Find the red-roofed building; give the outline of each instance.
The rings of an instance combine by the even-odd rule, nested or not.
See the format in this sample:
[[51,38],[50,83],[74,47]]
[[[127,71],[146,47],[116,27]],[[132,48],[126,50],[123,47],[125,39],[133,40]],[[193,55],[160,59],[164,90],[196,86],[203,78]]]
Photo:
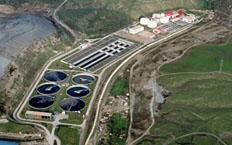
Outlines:
[[165,15],[170,18],[172,18],[173,14],[172,12],[165,12]]
[[162,34],[166,34],[168,32],[164,30],[162,30],[159,28],[155,28],[154,30],[153,28],[153,33],[156,35],[160,33]]
[[156,28],[154,30],[153,28],[153,33],[156,35],[160,33],[160,29]]

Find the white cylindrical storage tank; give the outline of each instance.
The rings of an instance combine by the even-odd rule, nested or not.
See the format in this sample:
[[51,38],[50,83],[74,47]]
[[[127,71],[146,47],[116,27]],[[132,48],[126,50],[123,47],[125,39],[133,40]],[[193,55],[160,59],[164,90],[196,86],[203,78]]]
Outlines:
[[147,25],[149,22],[150,21],[149,18],[141,18],[140,20],[140,24],[143,25]]
[[157,14],[157,18],[160,18],[161,16],[161,14]]
[[160,17],[165,17],[165,14],[163,13],[161,13]]
[[160,22],[166,24],[164,23],[169,23],[169,18],[168,17],[164,17],[160,19]]
[[151,21],[148,23],[148,27],[151,28],[156,28],[157,26],[157,21]]
[[160,22],[160,18],[153,18],[152,21],[156,21],[158,24]]
[[156,13],[155,12],[152,16],[152,18],[160,18],[160,14]]

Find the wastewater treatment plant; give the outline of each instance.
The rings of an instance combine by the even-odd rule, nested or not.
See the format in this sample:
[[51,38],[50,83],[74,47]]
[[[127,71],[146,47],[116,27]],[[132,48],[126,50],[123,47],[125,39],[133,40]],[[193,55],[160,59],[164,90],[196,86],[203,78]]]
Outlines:
[[[86,72],[77,71],[73,70],[74,71],[51,70],[47,70],[44,74],[37,86],[35,87],[33,92],[30,97],[21,114],[21,117],[29,119],[41,119],[45,121],[51,120],[55,120],[55,114],[63,113],[69,116],[67,120],[61,120],[64,122],[77,124],[81,124],[86,112],[91,99],[93,91],[95,87],[98,77]],[[49,115],[51,114],[51,117],[44,117]],[[39,114],[43,114],[43,118]],[[28,113],[31,114],[33,115],[28,115]]]
[[44,72],[40,79],[34,87],[25,105],[20,114],[20,117],[29,120],[42,120],[48,123],[47,121],[51,120],[55,121],[57,115],[61,114],[66,119],[60,119],[60,122],[81,125],[84,120],[88,118],[88,114],[94,100],[97,89],[95,89],[99,79],[99,75],[103,69],[112,64],[117,62],[137,49],[142,44],[135,41],[131,41],[118,36],[110,35],[100,40],[86,48],[82,50],[75,51],[53,62],[55,65],[51,64]]

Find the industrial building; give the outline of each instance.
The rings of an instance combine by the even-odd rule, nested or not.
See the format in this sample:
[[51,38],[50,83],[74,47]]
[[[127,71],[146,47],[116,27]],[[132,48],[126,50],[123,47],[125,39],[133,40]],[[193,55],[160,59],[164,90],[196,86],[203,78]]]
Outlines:
[[166,17],[170,18],[174,18],[173,17],[174,14],[171,12],[165,12]]
[[33,119],[31,118],[38,119],[50,119],[51,121],[52,117],[52,113],[42,112],[30,111],[26,111],[26,115],[25,113],[26,118],[28,118]]
[[185,14],[187,15],[183,18],[183,22],[184,21],[188,23],[193,23],[195,21],[196,17],[195,15],[191,14]]
[[180,17],[177,17],[170,20],[173,22],[175,22],[180,20]]
[[140,25],[137,25],[137,26],[130,28],[129,29],[129,33],[134,34],[136,34],[140,32],[144,31],[144,27]]
[[163,34],[170,34],[176,32],[182,26],[184,26],[195,21],[196,17],[194,15],[190,14],[185,15],[184,16],[183,11],[185,12],[185,10],[179,9],[180,10],[172,11],[167,11],[163,13],[154,13],[151,18],[146,17],[142,16],[139,19],[139,25],[136,26],[134,25],[130,27],[127,27],[127,29],[119,32],[116,34],[122,37],[140,42],[145,43],[151,42],[151,41],[160,39]]

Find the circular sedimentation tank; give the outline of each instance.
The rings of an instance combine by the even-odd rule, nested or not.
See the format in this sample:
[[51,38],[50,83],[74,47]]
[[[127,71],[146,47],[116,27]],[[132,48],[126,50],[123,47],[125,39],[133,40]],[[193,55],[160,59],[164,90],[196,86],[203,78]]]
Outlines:
[[48,81],[55,82],[59,82],[65,80],[67,76],[66,73],[58,71],[52,71],[50,72],[49,72],[44,75],[44,79]]
[[47,95],[51,95],[55,94],[60,90],[60,86],[54,83],[42,83],[44,84],[40,84],[37,88],[37,92],[41,94]]
[[40,96],[36,96],[32,97],[29,101],[29,105],[34,108],[41,109],[47,108],[51,106],[54,102],[54,100],[55,102],[54,97],[43,95],[38,95]]
[[85,96],[89,95],[90,91],[91,90],[87,87],[83,85],[76,85],[69,87],[66,92],[67,94],[68,95],[72,97],[79,98],[85,97]]
[[68,99],[63,100],[60,104],[60,107],[65,111],[69,112],[73,112],[82,110],[85,106],[84,100],[83,102],[82,100],[73,98],[70,98]]
[[73,77],[72,80],[75,84],[86,85],[93,83],[95,81],[95,77],[92,75],[85,73],[81,74],[78,74]]

